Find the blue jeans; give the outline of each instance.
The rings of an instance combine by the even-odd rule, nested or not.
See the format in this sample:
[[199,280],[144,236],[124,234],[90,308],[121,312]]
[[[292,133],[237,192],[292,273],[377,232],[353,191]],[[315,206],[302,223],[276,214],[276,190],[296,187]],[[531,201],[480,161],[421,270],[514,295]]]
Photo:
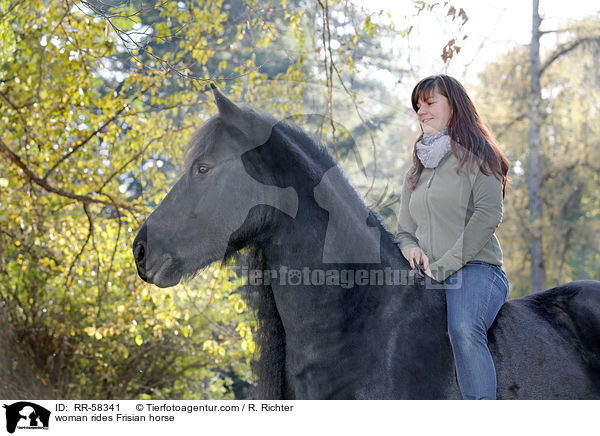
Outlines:
[[507,278],[501,267],[477,261],[471,261],[449,277],[445,281],[448,322],[448,330],[455,360],[459,386],[463,399],[496,399],[496,370],[488,347],[487,332],[501,307],[508,297],[509,291],[509,286]]

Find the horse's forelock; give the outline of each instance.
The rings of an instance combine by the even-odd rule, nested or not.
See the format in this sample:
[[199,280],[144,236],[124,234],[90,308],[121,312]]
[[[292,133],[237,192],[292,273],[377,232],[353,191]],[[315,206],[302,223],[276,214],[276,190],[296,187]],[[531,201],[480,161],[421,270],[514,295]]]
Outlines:
[[198,158],[207,155],[213,148],[215,144],[216,136],[217,131],[223,127],[223,121],[217,116],[213,116],[206,121],[200,128],[196,130],[189,142],[186,153],[185,168],[187,168]]
[[[247,134],[240,129],[240,120],[231,120],[223,118],[221,114],[216,114],[207,120],[193,135],[188,145],[185,162],[185,168],[188,168],[196,159],[210,154],[214,149],[217,144],[219,132],[224,131],[238,130],[240,134]],[[238,107],[242,116],[254,117],[267,124],[275,125],[274,117],[265,112],[259,111],[249,106],[241,104]]]

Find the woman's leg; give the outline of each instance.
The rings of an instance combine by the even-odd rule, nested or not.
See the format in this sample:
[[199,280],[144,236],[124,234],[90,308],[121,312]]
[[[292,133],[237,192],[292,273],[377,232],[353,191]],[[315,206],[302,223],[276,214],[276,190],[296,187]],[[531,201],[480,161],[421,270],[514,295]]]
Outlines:
[[448,329],[455,359],[459,385],[463,399],[496,399],[496,374],[494,364],[487,343],[487,332],[501,307],[508,297],[508,282],[504,273],[500,267],[495,266],[484,263],[467,263],[463,268],[452,275],[445,281],[448,321]]

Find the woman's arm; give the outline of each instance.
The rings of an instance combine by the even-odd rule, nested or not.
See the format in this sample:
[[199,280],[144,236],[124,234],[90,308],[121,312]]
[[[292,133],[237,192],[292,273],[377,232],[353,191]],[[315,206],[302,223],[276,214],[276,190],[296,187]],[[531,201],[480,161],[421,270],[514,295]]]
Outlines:
[[404,251],[410,248],[419,247],[415,234],[417,226],[410,215],[409,206],[411,192],[408,181],[405,178],[402,188],[400,200],[400,206],[397,223],[397,233],[395,234],[395,238],[401,250]]
[[415,234],[417,226],[410,215],[409,206],[411,192],[408,186],[408,182],[405,180],[401,194],[400,209],[398,217],[398,231],[395,236],[396,241],[397,241],[403,255],[408,261],[412,269],[416,269],[416,264],[421,264],[428,275],[430,274],[429,263],[429,259],[419,246]]
[[502,183],[494,174],[485,175],[479,170],[472,181],[472,188],[474,211],[467,223],[462,234],[455,243],[452,248],[439,259],[431,264],[431,271],[435,279],[440,282],[444,280],[450,275],[460,269],[467,262],[473,259],[490,239],[501,222],[503,210],[502,197]]

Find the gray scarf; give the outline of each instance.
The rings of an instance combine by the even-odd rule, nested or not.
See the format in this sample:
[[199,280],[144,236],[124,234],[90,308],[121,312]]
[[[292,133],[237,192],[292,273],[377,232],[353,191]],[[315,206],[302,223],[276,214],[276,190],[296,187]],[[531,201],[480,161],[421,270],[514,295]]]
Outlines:
[[451,140],[446,128],[445,128],[432,135],[423,134],[421,139],[416,143],[417,155],[419,159],[425,168],[435,168],[441,160],[451,149]]

